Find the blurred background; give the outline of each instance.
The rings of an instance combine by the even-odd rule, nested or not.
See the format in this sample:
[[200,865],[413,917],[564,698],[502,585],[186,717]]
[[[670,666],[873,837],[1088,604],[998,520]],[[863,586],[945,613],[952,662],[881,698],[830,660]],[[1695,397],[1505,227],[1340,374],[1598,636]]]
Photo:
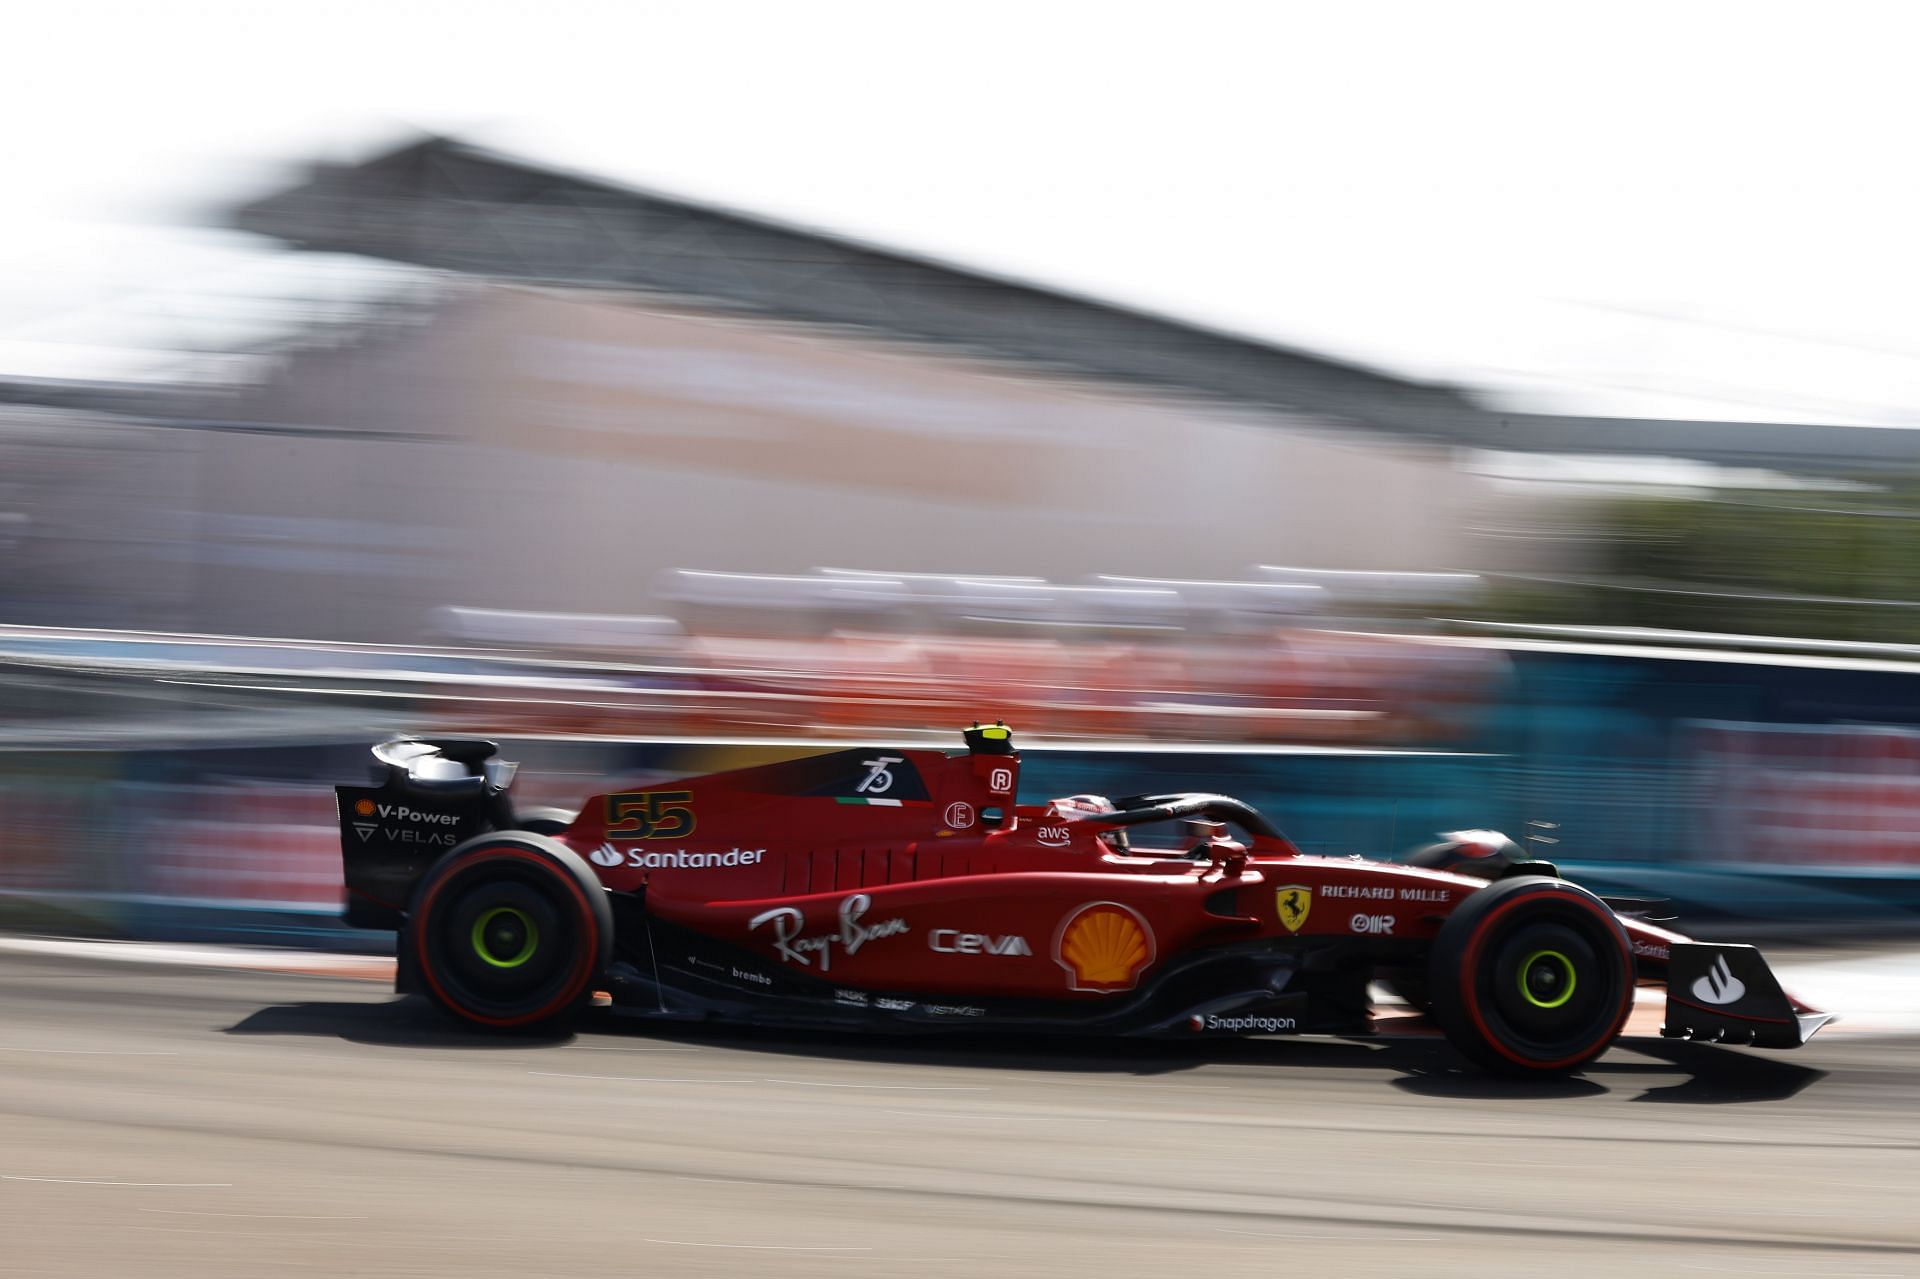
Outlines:
[[1791,14],[1704,6],[1570,36],[1526,6],[1492,6],[1471,26],[1450,10],[1197,15],[1177,33],[1096,9],[971,5],[964,20],[884,6],[571,5],[554,15],[470,5],[69,7],[25,17],[18,48],[50,51],[9,73],[0,292],[0,924],[75,932],[384,945],[343,931],[331,782],[358,778],[367,742],[390,731],[460,731],[507,738],[532,802],[572,803],[606,779],[705,772],[839,740],[948,742],[963,721],[1004,717],[1022,736],[1036,793],[1200,787],[1244,794],[1313,851],[1388,854],[1456,826],[1504,827],[1599,886],[1675,897],[1692,925],[1905,927],[1920,910],[1920,265],[1912,246],[1920,178],[1898,163],[1917,91],[1864,10],[1822,20],[1828,63]]

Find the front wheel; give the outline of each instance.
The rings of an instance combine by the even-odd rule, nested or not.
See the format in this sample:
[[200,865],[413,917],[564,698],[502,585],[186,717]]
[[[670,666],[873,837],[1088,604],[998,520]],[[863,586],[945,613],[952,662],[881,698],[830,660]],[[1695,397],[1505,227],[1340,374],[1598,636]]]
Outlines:
[[1560,1074],[1578,1069],[1603,1053],[1619,1034],[1633,1006],[1634,968],[1627,936],[1611,910],[1590,892],[1555,878],[1520,877],[1497,882],[1467,897],[1442,926],[1429,959],[1428,984],[1434,1018],[1454,1046],[1475,1063],[1495,1073],[1518,1075]]
[[574,852],[552,839],[529,833],[482,834],[447,853],[420,884],[406,934],[421,983],[435,1003],[463,1021],[494,1030],[530,1030],[562,1024],[590,1000],[593,982],[610,958],[612,914],[597,878]]

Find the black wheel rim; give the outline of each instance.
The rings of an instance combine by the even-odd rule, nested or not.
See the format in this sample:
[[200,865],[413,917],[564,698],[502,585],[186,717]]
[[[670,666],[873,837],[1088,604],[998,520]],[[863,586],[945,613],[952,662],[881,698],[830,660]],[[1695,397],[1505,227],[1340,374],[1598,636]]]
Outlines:
[[1531,912],[1486,939],[1475,980],[1478,1007],[1490,1028],[1508,1046],[1535,1060],[1550,1061],[1581,1055],[1597,1040],[1611,1034],[1619,1015],[1625,977],[1609,956],[1616,943],[1589,913],[1575,909]]
[[509,1019],[534,1013],[552,1003],[577,976],[579,922],[576,903],[552,874],[535,866],[504,862],[484,862],[457,874],[441,888],[424,938],[429,961],[449,1000],[465,1010],[486,1017]]

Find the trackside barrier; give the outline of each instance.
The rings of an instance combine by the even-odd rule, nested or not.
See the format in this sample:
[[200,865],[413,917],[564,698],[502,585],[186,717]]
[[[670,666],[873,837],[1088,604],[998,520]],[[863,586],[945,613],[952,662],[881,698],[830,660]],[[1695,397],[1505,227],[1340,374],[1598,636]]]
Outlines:
[[[246,940],[373,950],[391,945],[386,934],[353,933],[341,924],[338,843],[329,784],[361,775],[364,741],[249,751],[63,752],[60,767],[22,770],[0,755],[0,819],[9,835],[0,867],[0,922],[13,928],[181,939]],[[1515,761],[1488,754],[1051,750],[1028,747],[1022,789],[1028,800],[1087,791],[1116,794],[1194,789],[1236,793],[1271,814],[1307,852],[1394,854],[1444,829],[1492,825],[1523,834],[1526,817],[1510,796],[1540,788],[1514,784]],[[1691,921],[1861,919],[1883,924],[1917,919],[1914,879],[1786,865],[1743,864],[1726,857],[1568,856],[1544,849],[1576,877],[1603,890],[1671,896]],[[807,748],[793,744],[633,744],[506,740],[507,753],[522,760],[526,803],[577,803],[585,794],[788,757]],[[1696,808],[1683,816],[1712,821],[1709,810]],[[126,780],[160,773],[179,780]]]
[[[1026,739],[1023,798],[1200,790],[1232,792],[1268,812],[1300,846],[1314,853],[1392,855],[1449,828],[1494,827],[1522,836],[1533,822],[1550,823],[1556,844],[1541,851],[1576,877],[1609,892],[1673,897],[1689,924],[1717,918],[1792,924],[1833,919],[1895,928],[1920,921],[1920,669],[1612,655],[1514,652],[1512,680],[1472,749],[1442,751],[1107,743],[1049,748]],[[381,731],[312,735],[211,746],[0,749],[0,925],[126,935],[263,939],[373,948],[391,943],[384,935],[348,933],[340,923],[332,784],[366,776],[366,747]],[[719,740],[655,743],[501,735],[508,754],[523,764],[517,791],[523,804],[573,805],[586,795],[845,746],[845,738],[814,743]]]
[[[391,943],[383,934],[353,934],[340,923],[339,845],[331,785],[365,775],[367,740],[159,750],[0,752],[0,822],[10,834],[0,861],[0,921],[19,927],[181,938],[241,938],[374,947]],[[1488,756],[1429,753],[1199,750],[1183,753],[1028,748],[1024,786],[1029,800],[1079,792],[1225,788],[1281,816],[1311,852],[1388,851],[1367,839],[1373,826],[1410,844],[1439,828],[1474,824],[1496,760]],[[504,738],[505,753],[523,763],[516,792],[522,804],[571,805],[593,792],[767,762],[845,743],[632,743]]]

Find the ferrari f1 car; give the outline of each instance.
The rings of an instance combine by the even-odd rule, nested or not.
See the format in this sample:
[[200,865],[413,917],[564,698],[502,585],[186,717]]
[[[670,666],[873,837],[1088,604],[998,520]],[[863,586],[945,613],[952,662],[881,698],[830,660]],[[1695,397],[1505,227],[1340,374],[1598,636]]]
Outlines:
[[1624,1028],[1640,984],[1665,985],[1667,1036],[1776,1048],[1799,1046],[1830,1017],[1788,997],[1753,946],[1696,943],[1652,921],[1644,903],[1601,899],[1492,832],[1465,832],[1422,851],[1408,864],[1302,854],[1260,811],[1224,795],[1191,793],[1017,801],[1021,760],[1007,728],[968,729],[963,750],[855,748],[592,797],[579,812],[515,809],[510,790],[515,769],[485,740],[397,738],[374,747],[376,785],[337,787],[350,923],[397,930],[397,984],[476,1026],[507,1032],[562,1023],[603,993],[614,1009],[649,1018],[903,1032],[971,1028],[1139,1036],[1375,1033],[1371,987],[1384,984],[1426,1013],[1465,1056],[1492,1072],[1571,1072],[1604,1052]]

